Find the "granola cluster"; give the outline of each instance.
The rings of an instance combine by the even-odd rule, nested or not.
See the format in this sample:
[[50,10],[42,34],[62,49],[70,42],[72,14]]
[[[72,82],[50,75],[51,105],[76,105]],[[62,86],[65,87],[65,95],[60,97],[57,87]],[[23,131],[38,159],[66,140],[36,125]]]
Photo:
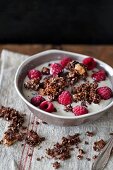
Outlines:
[[5,132],[1,143],[3,143],[5,145],[9,146],[15,143],[15,142],[25,140],[27,144],[29,144],[31,146],[35,146],[39,144],[45,139],[44,137],[40,137],[37,133],[32,130],[30,131],[26,128],[28,127],[24,127],[23,124],[25,121],[25,114],[22,114],[16,110],[12,108],[8,107],[6,107],[2,106],[0,109],[0,117],[5,119],[5,120],[10,122],[10,126],[9,124],[7,131]]
[[35,132],[32,130],[28,132],[26,139],[26,143],[30,145],[30,146],[34,146],[38,145],[43,141],[46,139],[43,137],[39,137],[39,135]]
[[99,151],[104,148],[104,147],[106,144],[106,143],[102,138],[101,140],[94,142],[94,144],[93,148],[95,151]]
[[30,89],[36,91],[40,88],[39,87],[40,80],[35,78],[36,79],[31,79],[24,83],[24,86],[26,89]]
[[9,146],[16,142],[17,141],[22,139],[23,137],[21,133],[20,134],[20,129],[22,126],[24,122],[24,116],[26,116],[19,113],[19,112],[12,108],[8,107],[6,107],[2,106],[0,109],[0,117],[6,119],[4,120],[10,121],[10,124],[7,131],[4,134],[3,140],[3,144],[7,144],[5,145]]
[[53,158],[61,160],[65,160],[70,158],[71,156],[70,152],[71,152],[73,144],[74,145],[78,146],[78,145],[81,141],[79,135],[80,134],[75,134],[75,135],[67,137],[68,138],[64,137],[63,136],[61,143],[56,143],[52,149],[48,148],[46,152],[48,156],[49,155],[52,159]]
[[96,82],[92,83],[91,83],[87,81],[87,82],[80,85],[79,86],[75,86],[72,91],[73,96],[73,100],[76,102],[81,101],[85,101],[89,103],[90,105],[92,102],[98,104],[101,100],[100,96],[98,95],[97,90],[98,84]]
[[44,95],[46,95],[53,99],[53,100],[58,97],[58,96],[63,90],[67,85],[67,84],[64,78],[62,77],[55,76],[55,77],[46,78],[43,83],[44,83],[43,88],[42,87],[39,91],[39,94]]

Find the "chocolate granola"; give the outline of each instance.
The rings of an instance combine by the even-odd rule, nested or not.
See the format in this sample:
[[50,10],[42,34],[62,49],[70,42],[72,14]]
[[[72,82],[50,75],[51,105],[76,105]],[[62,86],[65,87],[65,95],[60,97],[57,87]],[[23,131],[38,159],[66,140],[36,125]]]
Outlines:
[[70,153],[72,149],[73,144],[74,145],[78,146],[78,145],[81,141],[80,142],[79,134],[74,134],[76,135],[66,137],[63,137],[61,143],[56,143],[52,149],[50,149],[50,148],[46,150],[47,155],[48,155],[52,158],[58,159],[61,160],[65,160],[70,158],[71,157],[71,153]]
[[30,130],[27,135],[26,139],[26,143],[30,145],[30,146],[34,146],[38,145],[43,141],[46,139],[44,137],[40,137],[37,133],[32,130]]
[[92,83],[89,83],[87,80],[87,82],[82,84],[78,86],[75,86],[72,91],[73,95],[73,100],[76,102],[83,101],[81,102],[85,101],[89,103],[90,105],[92,102],[98,104],[101,100],[100,96],[97,94],[97,90],[98,84],[96,82]]
[[27,89],[30,89],[36,91],[39,89],[40,81],[39,79],[30,79],[32,80],[28,80],[28,81],[24,83],[24,87]]
[[56,169],[60,168],[60,163],[56,161],[56,162],[53,163],[53,167]]
[[94,142],[94,144],[93,148],[95,151],[99,151],[104,148],[104,147],[106,144],[106,143],[102,138],[101,140]]
[[[57,98],[58,96],[63,90],[67,85],[67,84],[64,78],[63,77],[59,77],[58,76],[54,77],[49,77],[49,78],[44,80],[44,88],[42,88],[43,95],[47,95],[53,99],[53,100]],[[41,94],[42,96],[41,89],[39,89],[39,90],[39,94]]]
[[17,141],[19,141],[23,139],[23,135],[20,131],[20,127],[22,132],[22,126],[24,122],[24,115],[25,117],[24,113],[23,115],[19,112],[12,108],[8,107],[1,106],[3,107],[0,108],[0,117],[4,118],[5,120],[10,122],[10,126],[9,124],[8,129],[4,134],[3,140],[3,144],[7,145],[8,146],[9,146],[16,142]]

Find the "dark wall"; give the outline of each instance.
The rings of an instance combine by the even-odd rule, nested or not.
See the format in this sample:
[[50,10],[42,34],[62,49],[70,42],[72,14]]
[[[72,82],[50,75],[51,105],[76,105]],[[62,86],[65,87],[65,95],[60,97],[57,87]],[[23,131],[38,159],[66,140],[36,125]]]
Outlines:
[[82,0],[84,1],[76,0],[50,0],[52,1],[44,0],[22,0],[24,1],[18,0],[8,0],[6,1],[0,0],[0,43],[53,43],[57,44],[64,43],[89,43],[94,44],[103,43],[101,44],[108,43],[113,43],[113,1],[99,0]]

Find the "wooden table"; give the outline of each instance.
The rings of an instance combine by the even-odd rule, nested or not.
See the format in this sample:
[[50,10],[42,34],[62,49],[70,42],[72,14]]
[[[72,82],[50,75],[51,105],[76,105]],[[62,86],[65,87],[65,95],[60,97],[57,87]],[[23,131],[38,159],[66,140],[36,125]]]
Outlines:
[[0,52],[3,49],[7,49],[12,51],[21,53],[25,54],[32,55],[39,52],[50,49],[57,49],[69,51],[79,53],[85,54],[99,59],[107,63],[113,67],[113,45],[51,45],[47,44],[49,45],[33,44],[26,44],[22,45],[16,44],[11,44],[13,45],[9,44],[5,45],[1,44],[0,47]]

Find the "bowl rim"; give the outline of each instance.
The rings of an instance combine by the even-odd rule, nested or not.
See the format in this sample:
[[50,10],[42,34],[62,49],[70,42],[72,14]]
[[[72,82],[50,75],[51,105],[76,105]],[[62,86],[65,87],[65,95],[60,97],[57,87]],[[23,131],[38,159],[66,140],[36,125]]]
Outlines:
[[[74,120],[83,118],[87,118],[91,116],[93,116],[99,114],[99,113],[107,110],[113,106],[113,100],[106,106],[101,110],[96,112],[92,112],[88,114],[86,114],[79,116],[66,116],[56,115],[42,110],[32,105],[21,93],[19,89],[17,84],[18,80],[19,74],[21,71],[21,69],[25,67],[26,63],[29,63],[27,62],[31,61],[36,58],[40,57],[44,55],[55,53],[61,53],[63,54],[76,56],[76,54],[79,58],[79,56],[83,58],[85,58],[90,57],[90,56],[78,53],[71,52],[60,50],[53,49],[51,50],[47,50],[36,54],[29,57],[22,62],[18,68],[15,75],[14,81],[14,85],[17,92],[20,97],[27,105],[35,110],[51,117],[62,119],[66,119],[70,120],[68,119]],[[104,65],[108,67],[113,71],[113,68],[107,64],[102,61],[99,60],[93,57],[97,63],[101,64],[99,65]]]

